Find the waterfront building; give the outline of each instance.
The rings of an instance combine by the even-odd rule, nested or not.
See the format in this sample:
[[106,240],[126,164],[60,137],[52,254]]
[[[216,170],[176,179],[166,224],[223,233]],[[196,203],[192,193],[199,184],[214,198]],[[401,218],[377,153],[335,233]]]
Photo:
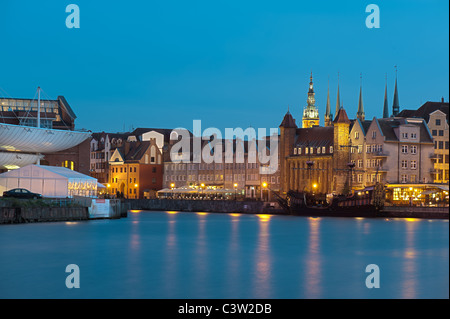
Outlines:
[[116,148],[109,159],[109,167],[110,173],[109,182],[107,185],[107,190],[108,194],[114,195],[130,199],[149,198],[155,197],[157,191],[162,188],[163,169],[162,154],[158,146],[156,139],[152,138],[148,141],[141,141],[134,138],[134,135],[130,135],[127,140],[123,142],[122,146]]
[[431,174],[433,170],[432,159],[434,155],[433,139],[424,120],[411,118],[385,118],[381,119],[373,118],[372,121],[355,120],[350,130],[351,156],[350,160],[353,164],[352,181],[353,188],[360,188],[372,185],[378,182],[391,184],[424,183],[429,183],[433,181]]
[[62,166],[89,175],[89,141],[90,131],[75,131],[75,122],[76,116],[73,110],[63,96],[58,96],[56,100],[48,99],[41,99],[41,89],[38,87],[37,94],[38,98],[31,99],[23,98],[0,98],[0,171],[18,168],[31,164],[41,163],[41,165]]
[[149,141],[155,138],[155,142],[160,152],[164,152],[164,150],[170,142],[169,138],[172,130],[168,129],[148,128],[137,128],[131,132],[119,133],[104,133],[106,132],[93,133],[90,142],[90,175],[98,179],[100,183],[106,184],[110,182],[110,171],[109,162],[114,151],[118,148],[123,146],[126,141],[130,142],[137,141]]
[[[232,140],[221,139],[216,146],[222,149],[221,156],[217,162],[206,163],[203,156],[195,156],[192,145],[197,137],[191,136],[191,145],[189,158],[189,162],[185,161],[174,163],[170,157],[170,152],[165,152],[164,163],[164,180],[163,185],[165,189],[191,189],[191,192],[196,192],[201,193],[210,190],[220,190],[228,194],[234,194],[240,198],[267,199],[273,199],[273,192],[279,192],[280,177],[279,170],[273,174],[265,174],[266,166],[260,162],[257,155],[254,161],[253,158],[249,153],[249,143],[238,139]],[[226,143],[231,143],[233,151],[231,158],[227,158],[226,149]],[[201,140],[201,147],[202,151],[205,147],[211,147],[212,151],[216,151],[209,145],[210,141]],[[258,145],[268,145],[268,141],[258,141]]]
[[110,172],[109,161],[112,155],[116,148],[121,147],[128,137],[129,133],[109,133],[102,132],[98,133],[93,133],[90,142],[90,175],[98,179],[99,183],[106,185],[110,180]]
[[347,166],[349,153],[348,145],[349,135],[349,127],[351,123],[344,108],[339,108],[331,126],[323,127],[316,126],[308,128],[298,128],[292,115],[287,111],[280,126],[280,166],[281,182],[280,189],[283,194],[290,190],[309,191],[320,193],[342,193],[347,184],[349,175]]
[[424,119],[433,138],[434,144],[434,157],[433,155],[434,166],[432,172],[432,181],[435,183],[449,183],[449,126],[448,122],[449,114],[449,103],[443,99],[439,102],[432,102],[428,101],[416,110],[403,110],[397,115],[399,116],[419,118]]

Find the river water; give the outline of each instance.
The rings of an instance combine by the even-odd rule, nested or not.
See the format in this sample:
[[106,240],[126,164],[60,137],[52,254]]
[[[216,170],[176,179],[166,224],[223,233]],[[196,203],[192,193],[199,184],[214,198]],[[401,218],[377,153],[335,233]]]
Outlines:
[[[0,225],[0,298],[218,298],[222,299],[252,298],[449,298],[449,220],[403,219],[321,218],[288,216],[203,213],[130,211],[127,219],[5,225]],[[66,288],[66,277],[76,275],[65,271],[68,264],[78,265],[80,288]],[[366,265],[377,264],[379,271],[379,288],[366,288],[366,277],[378,275],[366,271]]]

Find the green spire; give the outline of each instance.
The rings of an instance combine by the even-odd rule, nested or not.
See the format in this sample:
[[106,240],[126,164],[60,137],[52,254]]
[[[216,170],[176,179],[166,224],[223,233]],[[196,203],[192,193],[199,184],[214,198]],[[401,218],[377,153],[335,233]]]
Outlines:
[[389,118],[389,111],[387,95],[387,74],[386,76],[385,91],[384,100],[383,117],[384,118]]
[[399,112],[399,100],[398,96],[397,81],[397,66],[395,66],[396,71],[395,69],[396,74],[395,83],[394,97],[393,102],[393,116],[396,116]]
[[337,95],[336,110],[335,115],[336,117],[340,108],[340,98],[339,83],[339,71],[338,74],[338,84]]
[[331,117],[330,100],[329,85],[329,81],[328,83],[328,90],[327,94],[326,111],[325,116],[327,117]]
[[360,79],[361,82],[360,87],[359,101],[358,105],[357,118],[361,120],[362,121],[364,121],[365,117],[364,106],[363,108],[362,91],[362,76],[361,74]]

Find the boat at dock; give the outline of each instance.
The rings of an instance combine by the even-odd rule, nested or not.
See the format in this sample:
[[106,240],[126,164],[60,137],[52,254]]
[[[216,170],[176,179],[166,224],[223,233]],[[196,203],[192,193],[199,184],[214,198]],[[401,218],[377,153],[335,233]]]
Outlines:
[[356,191],[349,195],[334,195],[328,196],[324,194],[314,194],[306,192],[299,192],[291,190],[287,193],[286,199],[280,202],[280,204],[288,214],[299,216],[315,216],[320,217],[324,216],[339,217],[386,217],[383,211],[384,201],[384,187],[378,184],[371,187]]

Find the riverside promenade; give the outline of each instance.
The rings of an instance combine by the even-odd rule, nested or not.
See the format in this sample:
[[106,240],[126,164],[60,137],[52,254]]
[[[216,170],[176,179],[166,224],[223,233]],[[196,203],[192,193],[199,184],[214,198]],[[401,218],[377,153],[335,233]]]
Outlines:
[[[227,213],[267,214],[288,215],[276,202],[248,201],[216,200],[198,200],[176,199],[125,199],[122,204],[124,209],[129,210],[143,210],[166,211],[206,212]],[[417,207],[395,206],[386,206],[380,213],[380,218],[417,218],[440,219],[449,219],[449,207]],[[340,217],[337,213],[336,217]]]

